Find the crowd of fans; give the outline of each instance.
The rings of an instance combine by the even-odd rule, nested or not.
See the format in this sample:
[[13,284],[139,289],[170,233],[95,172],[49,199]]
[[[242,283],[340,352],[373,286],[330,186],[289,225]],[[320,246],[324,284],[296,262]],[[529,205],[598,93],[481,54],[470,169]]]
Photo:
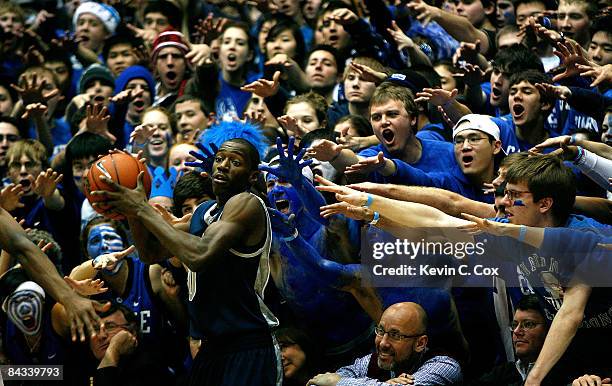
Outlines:
[[[62,365],[66,385],[557,385],[612,385],[612,366],[607,345],[612,343],[612,194],[612,2],[605,0],[260,0],[0,1],[0,303],[1,365]],[[501,271],[478,283],[446,273],[426,278],[392,278],[392,282],[376,283],[365,261],[374,241],[391,237],[416,241],[463,239],[486,243]],[[141,181],[134,190],[112,184],[117,193],[94,192],[102,201],[90,202],[84,195],[95,190],[87,176],[98,158],[111,152],[129,152],[145,164],[153,182],[149,198],[144,195]],[[474,260],[441,253],[425,257],[431,266],[475,265]]]

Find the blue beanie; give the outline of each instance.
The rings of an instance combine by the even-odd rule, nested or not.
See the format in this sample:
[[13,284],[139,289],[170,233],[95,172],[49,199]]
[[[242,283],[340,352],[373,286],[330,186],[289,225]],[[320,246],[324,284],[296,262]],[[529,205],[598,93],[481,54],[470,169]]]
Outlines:
[[155,96],[155,83],[153,78],[149,70],[142,66],[138,65],[134,65],[127,68],[119,74],[115,81],[115,88],[114,95],[115,95],[124,90],[130,80],[135,79],[141,79],[145,80],[149,88],[151,95],[151,100],[154,100]]

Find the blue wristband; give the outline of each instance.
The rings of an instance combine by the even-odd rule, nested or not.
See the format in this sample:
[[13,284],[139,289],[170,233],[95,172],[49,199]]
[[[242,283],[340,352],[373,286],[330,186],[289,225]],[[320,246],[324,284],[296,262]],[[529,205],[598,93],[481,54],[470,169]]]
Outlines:
[[527,227],[523,225],[520,226],[520,231],[518,239],[519,242],[524,242],[525,240],[526,235],[527,231]]
[[296,239],[299,234],[297,229],[296,227],[294,234],[290,236],[286,237],[280,237],[281,240],[286,242],[291,241],[295,239]]
[[373,196],[370,194],[367,195],[367,200],[363,207],[368,208],[372,205],[373,201]]
[[368,224],[375,226],[378,222],[380,218],[380,216],[379,212],[376,212],[375,210],[373,220]]
[[573,161],[574,163],[578,163],[582,158],[584,155],[584,150],[581,146],[577,146],[577,154]]

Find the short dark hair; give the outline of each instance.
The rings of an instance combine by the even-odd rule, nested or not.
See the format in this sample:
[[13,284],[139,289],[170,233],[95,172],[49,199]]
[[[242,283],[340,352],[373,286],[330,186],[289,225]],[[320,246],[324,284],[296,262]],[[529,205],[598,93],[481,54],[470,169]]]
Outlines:
[[105,40],[102,52],[103,57],[106,62],[110,51],[114,46],[121,44],[128,44],[134,48],[139,46],[143,44],[142,39],[138,38],[131,34],[127,33],[119,33],[121,34],[116,34],[110,37]]
[[106,153],[113,147],[109,140],[99,135],[89,132],[84,132],[72,138],[66,147],[66,164],[69,169],[73,161],[91,157],[97,157]]
[[516,307],[517,310],[528,311],[535,311],[539,313],[546,319],[545,315],[544,310],[539,300],[537,295],[533,294],[528,295],[524,295],[519,301]]
[[[524,81],[528,82],[534,86],[539,83],[546,84],[551,84],[550,78],[545,74],[537,70],[526,70],[512,75],[509,80],[509,87],[513,86]],[[538,90],[540,97],[540,103],[547,103],[551,106],[550,109],[551,111],[554,106],[556,100],[547,93],[542,93]]]
[[169,23],[175,30],[180,30],[182,26],[182,13],[180,9],[170,1],[160,0],[162,1],[150,1],[143,12],[143,16],[145,16],[149,13],[160,13],[166,17],[167,17]]
[[541,59],[529,48],[523,45],[514,45],[498,52],[494,58],[493,62],[494,62],[493,66],[502,70],[502,72],[515,73],[533,69],[544,73],[544,68]]
[[182,217],[181,207],[186,200],[192,198],[199,199],[207,195],[211,197],[215,196],[212,190],[212,184],[210,179],[202,177],[198,172],[190,171],[178,179],[173,192],[173,211],[175,216]]
[[591,27],[591,36],[598,32],[604,32],[610,36],[612,36],[612,14],[608,13],[596,17]]
[[564,165],[562,160],[558,157],[554,155],[542,155],[544,156],[530,157],[515,162],[509,166],[506,175],[506,181],[509,183],[526,183],[530,192],[532,193],[534,202],[550,196],[553,200],[553,204],[551,208],[551,213],[553,217],[558,223],[562,224],[566,222],[574,206],[576,194],[576,184],[575,177],[571,169]]
[[170,109],[174,115],[176,108],[176,104],[183,103],[187,102],[194,101],[198,102],[200,109],[204,114],[208,116],[212,111],[206,104],[204,100],[197,96],[190,94],[183,94],[175,100]]
[[270,29],[266,38],[266,43],[274,39],[283,32],[287,30],[291,32],[296,42],[296,46],[295,55],[293,58],[298,64],[299,66],[303,66],[306,49],[304,38],[299,25],[291,19],[287,18],[282,18]]
[[414,95],[410,89],[390,82],[384,82],[379,86],[378,86],[374,92],[370,101],[370,111],[373,105],[380,105],[392,100],[402,102],[406,112],[412,116],[415,116],[419,113],[415,102],[414,101]]
[[334,47],[330,45],[324,44],[320,44],[311,48],[308,52],[306,56],[306,60],[304,64],[305,68],[307,66],[310,56],[316,51],[325,51],[330,53],[334,58],[336,62],[337,70],[338,75],[344,72],[345,63],[344,59],[339,51]]

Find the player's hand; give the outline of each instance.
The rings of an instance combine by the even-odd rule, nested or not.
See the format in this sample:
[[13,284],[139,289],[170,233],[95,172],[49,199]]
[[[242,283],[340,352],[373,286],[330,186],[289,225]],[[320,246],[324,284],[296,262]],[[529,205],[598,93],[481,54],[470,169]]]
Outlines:
[[90,192],[94,196],[103,196],[103,200],[92,204],[95,208],[99,207],[109,214],[115,213],[124,215],[128,217],[133,217],[137,216],[139,211],[149,205],[147,199],[143,184],[144,170],[137,176],[137,187],[133,189],[126,188],[116,183],[111,179],[103,175],[100,176],[100,179],[111,187],[114,191],[101,190]]

